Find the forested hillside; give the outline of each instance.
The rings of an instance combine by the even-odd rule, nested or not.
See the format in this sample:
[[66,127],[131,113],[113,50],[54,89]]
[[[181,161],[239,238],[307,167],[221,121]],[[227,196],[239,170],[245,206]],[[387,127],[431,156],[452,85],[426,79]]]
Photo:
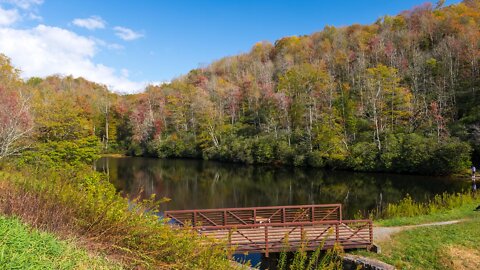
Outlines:
[[[69,77],[32,78],[22,86],[32,94],[33,119],[38,149],[72,147],[89,158],[81,146],[102,141],[105,151],[125,151],[130,154],[164,157],[191,157],[249,163],[296,165],[356,170],[446,174],[458,172],[468,167],[472,156],[477,162],[480,151],[480,0],[467,0],[460,4],[444,7],[441,2],[435,5],[426,4],[392,17],[384,17],[369,25],[355,25],[339,28],[329,26],[312,35],[285,37],[272,44],[265,42],[256,43],[249,53],[224,58],[205,67],[196,69],[166,85],[148,87],[144,93],[121,96],[111,93],[103,86]],[[83,155],[71,155],[77,159]],[[67,132],[57,132],[59,128]]]

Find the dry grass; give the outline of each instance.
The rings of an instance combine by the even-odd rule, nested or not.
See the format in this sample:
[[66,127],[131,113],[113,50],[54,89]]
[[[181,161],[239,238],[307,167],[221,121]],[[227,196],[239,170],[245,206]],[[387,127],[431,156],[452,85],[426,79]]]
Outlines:
[[0,213],[7,216],[17,216],[24,222],[29,224],[38,229],[59,232],[71,232],[74,226],[71,217],[74,215],[72,209],[67,208],[60,204],[46,199],[38,193],[26,190],[4,181],[5,182],[0,182]]
[[461,246],[448,246],[445,251],[447,255],[443,259],[445,265],[451,265],[451,269],[461,270],[480,269],[480,251],[474,249],[468,248]]
[[116,194],[115,189],[98,174],[89,170],[68,171],[33,171],[27,170],[19,172],[13,170],[0,172],[0,214],[19,217],[22,221],[35,228],[54,233],[64,239],[73,239],[94,254],[106,255],[108,259],[119,262],[131,269],[231,269],[232,267],[223,248],[191,231],[185,230],[174,230],[160,221],[155,214],[144,211],[151,205],[137,202],[130,202]]

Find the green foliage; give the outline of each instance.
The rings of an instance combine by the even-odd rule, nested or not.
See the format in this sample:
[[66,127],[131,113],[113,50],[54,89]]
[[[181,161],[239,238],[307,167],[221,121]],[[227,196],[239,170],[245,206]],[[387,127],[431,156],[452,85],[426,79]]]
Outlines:
[[31,150],[24,152],[18,161],[21,164],[27,164],[39,166],[54,167],[59,167],[64,165],[65,163],[71,166],[78,166],[84,164],[93,164],[99,157],[101,145],[97,138],[93,136],[89,136],[81,139],[70,141],[51,141],[43,143],[39,143]]
[[[397,16],[386,16],[371,25],[354,25],[340,28],[330,27],[308,36],[282,38],[273,44],[266,42],[255,45],[249,53],[221,59],[204,68],[195,69],[165,85],[148,87],[143,93],[121,96],[110,92],[105,87],[80,78],[52,76],[43,79],[33,78],[24,83],[6,56],[0,56],[0,83],[9,89],[21,89],[30,96],[36,125],[32,143],[72,142],[94,135],[103,143],[103,151],[124,150],[131,155],[166,157],[190,157],[249,163],[323,167],[367,171],[433,174],[451,174],[466,169],[473,154],[474,161],[480,160],[479,83],[480,62],[474,61],[480,37],[476,30],[479,22],[480,6],[468,1],[455,5],[433,9],[423,6]],[[62,144],[52,148],[73,148]]]
[[287,253],[289,252],[284,251],[280,253],[278,262],[275,269],[282,270],[338,270],[342,269],[342,261],[341,257],[343,250],[339,246],[335,246],[332,248],[322,252],[323,244],[316,249],[312,252],[308,252],[303,249],[302,248],[292,254]]
[[362,143],[355,144],[351,149],[351,154],[349,157],[349,164],[354,170],[363,171],[375,171],[378,167],[377,161],[378,159],[378,149],[374,143],[360,142]]
[[53,95],[48,98],[52,99],[48,102],[36,104],[35,109],[36,116],[35,119],[37,131],[36,134],[36,139],[42,142],[59,141],[66,141],[77,140],[90,135],[89,128],[89,120],[82,115],[82,110],[71,98],[60,95]]
[[426,174],[442,175],[451,173],[460,172],[471,164],[470,161],[471,148],[468,143],[462,142],[458,139],[452,138],[439,142],[434,138],[428,138],[415,134],[389,134],[385,140],[383,149],[380,152],[374,143],[360,143],[353,146],[348,161],[349,166],[355,170],[366,171],[390,171],[402,173],[414,173],[414,172]]
[[151,142],[152,144],[149,151],[152,155],[157,156],[161,158],[170,157],[190,157],[188,158],[198,157],[198,153],[196,150],[197,146],[195,143],[195,137],[190,134],[182,134],[183,138],[179,138],[176,134],[172,134],[162,139],[158,139]]
[[471,206],[478,202],[478,200],[475,195],[469,192],[463,193],[450,194],[448,193],[438,194],[432,199],[423,203],[416,202],[408,195],[398,203],[388,204],[381,213],[374,213],[372,214],[378,218],[387,219],[407,217],[405,218],[436,214],[461,207],[467,205]]
[[166,225],[166,221],[158,218],[158,203],[153,198],[141,202],[137,200],[130,201],[117,193],[114,187],[103,174],[94,172],[86,166],[58,166],[53,168],[43,167],[32,168],[28,167],[23,167],[20,172],[10,171],[0,182],[0,194],[3,199],[0,203],[0,213],[17,216],[36,227],[40,227],[63,235],[65,234],[86,239],[101,247],[102,252],[121,259],[130,267],[154,268],[167,264],[169,269],[205,269],[211,267],[218,269],[230,269],[231,265],[227,259],[226,252],[221,245],[216,245],[208,239],[203,238],[193,231],[187,230],[175,230]]
[[308,155],[307,164],[313,167],[318,167],[320,168],[325,166],[325,155],[323,152],[319,151],[313,151]]

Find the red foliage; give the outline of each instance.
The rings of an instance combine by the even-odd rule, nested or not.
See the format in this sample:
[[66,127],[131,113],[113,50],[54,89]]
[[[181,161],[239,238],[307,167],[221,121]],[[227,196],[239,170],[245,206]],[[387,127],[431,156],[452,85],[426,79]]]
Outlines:
[[32,118],[29,111],[29,107],[26,101],[22,100],[18,92],[5,89],[6,88],[0,86],[0,159],[12,155],[19,153],[23,148],[18,142],[27,136],[28,132],[32,129],[33,123]]
[[27,107],[23,104],[17,92],[15,91],[9,91],[4,88],[0,86],[0,131],[3,131],[13,125],[16,125],[18,129],[26,129],[32,127],[32,118]]

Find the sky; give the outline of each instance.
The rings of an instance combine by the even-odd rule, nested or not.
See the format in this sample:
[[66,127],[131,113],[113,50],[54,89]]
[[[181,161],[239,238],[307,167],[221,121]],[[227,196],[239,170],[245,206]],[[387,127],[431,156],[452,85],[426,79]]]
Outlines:
[[[0,53],[7,55],[15,66],[21,70],[22,78],[43,77],[55,74],[66,76],[82,77],[106,85],[113,91],[127,93],[141,91],[146,85],[167,82],[195,68],[206,65],[223,57],[248,52],[255,43],[262,41],[272,42],[286,36],[310,34],[321,30],[327,25],[340,27],[356,23],[369,24],[386,15],[394,15],[427,2],[423,0],[288,0],[177,0],[173,1],[157,0],[0,0]],[[446,5],[461,2],[457,0],[447,0]]]

